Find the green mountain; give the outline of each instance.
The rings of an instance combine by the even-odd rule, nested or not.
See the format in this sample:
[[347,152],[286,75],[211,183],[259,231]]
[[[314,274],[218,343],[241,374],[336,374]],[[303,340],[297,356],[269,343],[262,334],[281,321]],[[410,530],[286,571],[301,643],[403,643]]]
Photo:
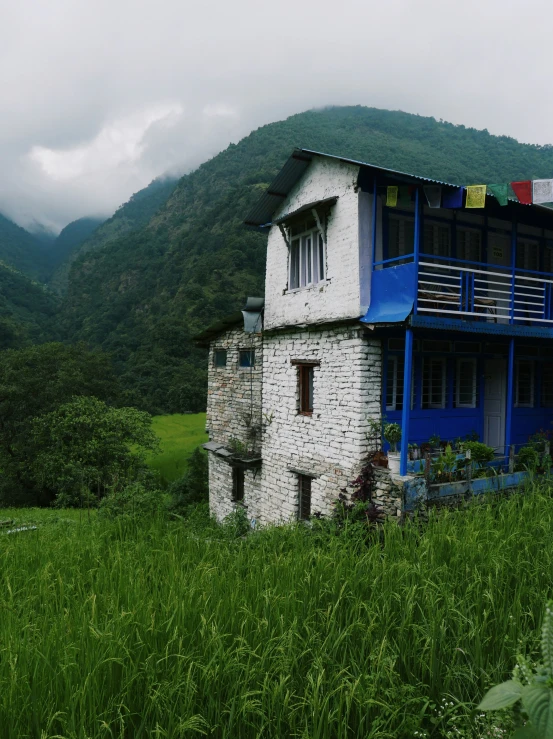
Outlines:
[[54,297],[46,291],[43,286],[31,280],[10,266],[0,263],[0,349],[14,348],[28,344],[53,340],[57,338],[56,324],[58,305]]
[[[96,221],[94,228],[89,228],[96,219],[81,219],[70,224],[61,232],[54,247],[56,254],[62,237],[62,252],[66,243],[71,241],[73,245],[65,250],[65,255],[63,259],[55,259],[58,266],[53,275],[51,282],[57,292],[65,293],[69,273],[72,263],[78,255],[93,249],[98,249],[146,225],[154,214],[164,205],[176,186],[177,179],[172,177],[154,179],[147,187],[131,196],[128,202],[119,207],[115,214],[106,220]],[[77,244],[75,237],[79,236],[80,240]],[[81,239],[87,229],[90,231]]]
[[12,267],[33,278],[42,280],[46,279],[49,269],[49,248],[39,239],[1,214],[0,215],[0,261]]
[[119,227],[115,217],[98,229],[87,243],[98,247],[80,255],[73,264],[62,319],[67,338],[85,340],[112,352],[130,399],[153,411],[195,410],[203,406],[205,354],[193,346],[192,337],[208,324],[239,308],[246,295],[262,295],[263,289],[266,236],[244,228],[241,221],[296,146],[332,153],[426,176],[459,183],[504,181],[553,176],[553,147],[521,144],[514,139],[405,113],[359,107],[338,107],[306,112],[260,128],[181,179],[171,197],[146,224],[125,235],[124,221]]
[[75,220],[64,227],[51,247],[51,264],[55,266],[67,260],[75,250],[79,248],[86,240],[90,238],[94,231],[103,224],[105,219],[99,218],[86,217]]

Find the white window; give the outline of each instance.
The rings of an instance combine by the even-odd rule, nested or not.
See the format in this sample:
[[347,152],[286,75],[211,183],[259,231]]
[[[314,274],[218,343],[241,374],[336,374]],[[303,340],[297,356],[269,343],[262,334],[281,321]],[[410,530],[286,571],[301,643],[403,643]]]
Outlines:
[[427,254],[443,257],[448,257],[451,255],[450,228],[448,225],[443,225],[426,221],[424,224],[424,242],[422,251]]
[[520,238],[517,240],[516,257],[516,268],[521,269],[537,271],[539,264],[539,247],[538,242]]
[[325,266],[325,248],[323,238],[313,221],[297,225],[291,229],[290,257],[289,270],[289,289],[295,289],[309,287],[325,280],[326,273]]
[[534,407],[534,362],[530,360],[517,360],[515,364],[515,407]]
[[461,227],[457,227],[457,258],[468,261],[481,262],[481,232],[478,230]]
[[414,220],[412,219],[395,216],[389,216],[388,221],[388,249],[387,258],[391,259],[410,254],[414,251]]
[[445,408],[446,402],[446,362],[445,358],[425,358],[423,361],[422,396],[422,408]]
[[456,373],[455,396],[455,406],[459,408],[475,408],[477,404],[477,384],[476,359],[470,358],[457,359]]

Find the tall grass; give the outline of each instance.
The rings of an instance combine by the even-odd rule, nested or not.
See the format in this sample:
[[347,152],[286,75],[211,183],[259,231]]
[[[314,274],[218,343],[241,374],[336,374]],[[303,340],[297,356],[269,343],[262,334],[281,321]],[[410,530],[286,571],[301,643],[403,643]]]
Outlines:
[[184,474],[187,466],[187,459],[197,446],[207,441],[208,437],[205,431],[206,413],[196,414],[178,414],[153,416],[153,428],[159,438],[161,450],[159,454],[150,457],[147,462],[151,468],[159,471],[164,482],[171,482]]
[[390,525],[368,545],[352,533],[294,527],[257,532],[244,539],[231,540],[210,527],[203,532],[193,526],[155,521],[140,524],[69,518],[17,535],[0,535],[0,735],[6,739],[26,737],[189,737],[202,734],[220,738],[282,738],[411,737],[416,730],[435,728],[433,736],[443,736],[441,725],[431,724],[432,705],[445,697],[470,721],[470,707],[491,683],[504,679],[512,668],[518,648],[532,649],[546,599],[553,594],[553,502],[549,491],[536,488],[506,500],[474,505],[463,511],[442,512],[426,524]]

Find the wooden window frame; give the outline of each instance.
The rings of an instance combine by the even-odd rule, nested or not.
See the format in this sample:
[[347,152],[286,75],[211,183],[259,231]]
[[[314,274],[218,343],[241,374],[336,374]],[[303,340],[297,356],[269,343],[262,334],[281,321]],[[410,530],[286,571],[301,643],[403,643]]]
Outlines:
[[300,415],[311,416],[313,412],[314,384],[314,367],[317,366],[312,363],[297,363],[298,383],[298,412]]
[[232,502],[243,503],[245,491],[245,473],[243,468],[237,467],[232,467]]
[[298,473],[297,477],[298,481],[298,521],[308,521],[311,517],[312,477],[304,474]]

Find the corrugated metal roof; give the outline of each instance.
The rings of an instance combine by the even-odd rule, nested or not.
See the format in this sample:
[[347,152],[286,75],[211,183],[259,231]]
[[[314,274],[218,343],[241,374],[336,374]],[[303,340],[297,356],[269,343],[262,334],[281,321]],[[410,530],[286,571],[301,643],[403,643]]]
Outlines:
[[[388,181],[399,181],[405,184],[420,183],[426,183],[454,188],[461,186],[460,183],[452,183],[411,174],[356,160],[307,149],[295,149],[273,182],[248,215],[245,221],[246,225],[264,229],[271,225],[273,216],[295,185],[303,175],[314,157],[322,157],[358,166],[369,174],[379,174],[384,175]],[[552,212],[550,206],[533,205],[532,208]],[[515,197],[508,198],[513,204],[521,205]]]

